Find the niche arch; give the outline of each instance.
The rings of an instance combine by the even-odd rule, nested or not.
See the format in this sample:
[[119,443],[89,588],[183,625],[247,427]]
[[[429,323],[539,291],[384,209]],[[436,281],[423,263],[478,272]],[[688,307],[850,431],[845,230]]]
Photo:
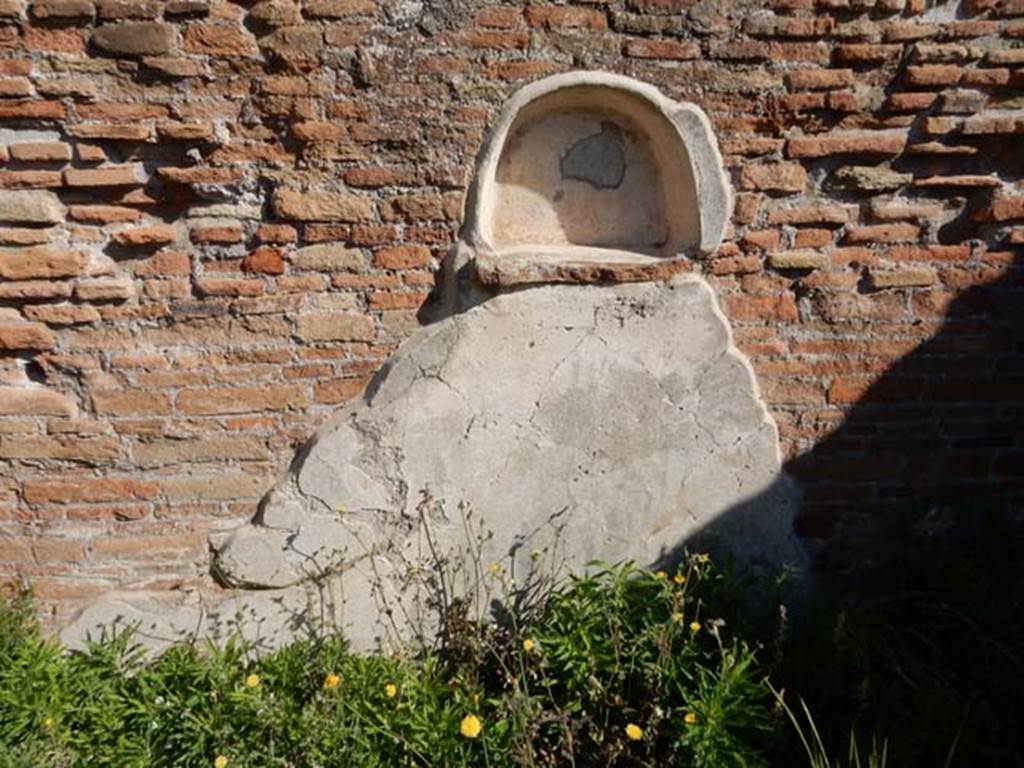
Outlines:
[[712,253],[722,241],[732,201],[709,119],[697,106],[668,99],[654,87],[627,77],[603,72],[573,72],[547,77],[524,87],[510,98],[483,144],[467,199],[464,224],[460,238],[484,273],[502,272],[504,279],[483,282],[517,282],[508,275],[530,273],[525,282],[543,282],[543,275],[557,275],[564,281],[566,265],[596,268],[601,275],[623,273],[614,267],[635,268],[626,274],[646,274],[642,267]]

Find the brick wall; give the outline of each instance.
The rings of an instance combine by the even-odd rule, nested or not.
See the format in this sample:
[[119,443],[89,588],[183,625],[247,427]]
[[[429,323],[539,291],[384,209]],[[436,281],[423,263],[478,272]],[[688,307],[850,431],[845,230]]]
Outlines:
[[483,132],[508,94],[532,78],[575,68],[600,68],[634,76],[704,108],[714,123],[737,194],[733,232],[715,257],[696,265],[715,285],[779,424],[790,467],[807,485],[801,532],[818,539],[869,528],[892,506],[914,498],[1019,501],[1024,483],[1023,293],[1014,272],[1024,248],[1024,8],[1023,0],[736,0],[619,0],[571,5],[503,5],[467,0],[318,0],[241,3],[218,0],[0,0],[0,580],[27,575],[58,622],[95,594],[114,587],[186,587],[205,576],[207,532],[245,519],[301,441],[339,404],[351,398],[413,327],[458,225],[463,194]]

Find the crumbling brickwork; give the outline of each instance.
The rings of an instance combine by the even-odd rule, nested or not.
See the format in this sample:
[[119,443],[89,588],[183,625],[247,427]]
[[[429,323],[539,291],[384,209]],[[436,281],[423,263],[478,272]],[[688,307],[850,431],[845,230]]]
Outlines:
[[411,332],[435,282],[435,269],[455,235],[473,160],[487,125],[510,93],[531,79],[577,67],[626,73],[705,109],[714,124],[736,194],[732,233],[714,257],[691,265],[711,279],[777,419],[790,466],[807,486],[801,532],[823,540],[909,500],[980,498],[1013,504],[1024,489],[1023,295],[1014,273],[1024,249],[1024,25],[1023,0],[701,0],[615,0],[574,4],[499,4],[468,0],[265,0],[0,0],[0,580],[24,575],[59,622],[89,598],[115,587],[174,588],[203,578],[208,532],[244,520],[303,439],[339,404],[355,396],[394,347]]

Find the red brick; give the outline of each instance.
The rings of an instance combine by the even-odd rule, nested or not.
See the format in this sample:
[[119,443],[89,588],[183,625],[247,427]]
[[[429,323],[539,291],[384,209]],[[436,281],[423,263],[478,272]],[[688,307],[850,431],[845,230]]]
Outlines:
[[238,473],[229,474],[222,472],[216,474],[206,475],[187,475],[159,480],[165,496],[171,501],[189,500],[210,501],[234,501],[240,499],[257,499],[268,490],[272,482],[272,478]]
[[960,127],[962,135],[1024,134],[1024,117],[1013,115],[993,115],[983,114],[970,116],[964,120]]
[[289,225],[279,224],[261,224],[257,231],[257,238],[261,243],[284,244],[288,244],[296,241],[297,235],[295,228]]
[[8,322],[0,321],[0,350],[44,350],[52,348],[56,342],[54,335],[44,324],[32,322]]
[[0,76],[18,76],[27,75],[32,72],[32,61],[27,59],[2,59],[0,62]]
[[144,124],[118,123],[104,123],[84,123],[67,126],[67,132],[71,135],[79,138],[130,141],[147,141],[151,134],[151,128]]
[[845,64],[873,64],[898,59],[903,51],[903,46],[899,44],[884,45],[876,44],[844,44],[836,47],[835,53],[838,61]]
[[293,124],[291,128],[294,136],[301,141],[310,142],[337,142],[349,138],[349,129],[347,125],[336,123],[316,121],[306,121]]
[[94,538],[90,544],[91,557],[98,559],[134,560],[142,562],[149,561],[162,554],[181,552],[193,552],[202,547],[205,538],[199,533],[186,533],[188,534],[153,536],[132,536],[128,538]]
[[296,322],[296,336],[304,341],[372,341],[376,336],[376,328],[373,319],[366,315],[342,312],[340,313],[308,314],[299,316]]
[[712,275],[750,274],[759,272],[763,269],[762,257],[757,255],[749,255],[743,256],[736,255],[730,256],[716,257],[710,264],[710,270]]
[[349,169],[345,174],[345,183],[351,186],[367,188],[375,188],[400,185],[405,186],[413,184],[415,180],[415,173],[409,169],[378,167]]
[[397,196],[388,200],[388,209],[381,211],[385,218],[393,219],[404,218],[416,220],[424,220],[441,219],[445,217],[444,200],[440,195],[430,194]]
[[745,233],[741,240],[741,244],[745,250],[772,250],[778,248],[781,241],[779,230],[756,230]]
[[26,227],[12,227],[0,226],[0,244],[7,245],[37,245],[49,243],[53,240],[53,233],[46,229],[37,229]]
[[832,230],[826,229],[799,229],[794,235],[793,245],[797,248],[821,248],[831,244],[833,239],[833,234]]
[[45,248],[31,248],[0,253],[0,276],[8,280],[25,280],[41,278],[50,278],[73,277],[79,275],[86,265],[87,258],[82,252],[49,249]]
[[794,18],[754,16],[746,19],[743,25],[744,31],[748,34],[756,36],[805,38],[820,38],[829,35],[834,27],[834,20],[828,16],[816,18]]
[[94,121],[137,121],[152,118],[166,117],[169,109],[164,105],[147,104],[99,103],[97,104],[83,104],[76,107],[76,114],[80,119]]
[[889,249],[886,254],[887,258],[895,261],[950,262],[967,261],[971,255],[971,248],[967,245],[940,245],[918,246],[897,246]]
[[34,120],[64,120],[66,116],[66,108],[61,102],[36,100],[25,101],[21,100],[1,100],[0,105],[0,120],[9,119]]
[[61,186],[61,174],[56,171],[0,171],[0,188],[20,188],[24,189],[55,188]]
[[784,140],[765,137],[743,137],[737,138],[723,139],[721,143],[722,152],[726,155],[736,155],[753,156],[773,154],[781,150],[784,145]]
[[1018,219],[1024,219],[1024,195],[1015,197],[1003,194],[995,196],[989,204],[974,215],[975,221],[987,221],[1000,222]]
[[40,563],[52,562],[56,563],[77,562],[85,558],[84,542],[78,541],[49,537],[36,539],[32,543],[33,553],[36,561]]
[[139,277],[174,276],[186,275],[190,274],[191,260],[187,253],[171,251],[163,251],[136,265],[134,274]]
[[889,95],[885,104],[885,108],[890,111],[899,112],[916,112],[925,110],[932,106],[936,99],[936,94],[932,92],[896,92]]
[[253,272],[272,275],[279,275],[285,272],[285,264],[282,249],[266,246],[257,249],[248,254],[242,261],[242,269],[247,272]]
[[140,212],[134,209],[120,206],[96,205],[71,205],[68,210],[69,217],[77,221],[98,224],[133,222],[138,221],[141,217]]
[[734,321],[782,321],[789,322],[796,321],[798,317],[797,308],[792,296],[787,293],[779,295],[758,296],[754,295],[729,295],[725,297],[726,312]]
[[157,135],[161,138],[166,140],[196,142],[211,141],[214,137],[213,127],[211,123],[205,122],[169,122],[156,124]]
[[917,21],[898,21],[886,24],[883,33],[883,39],[887,42],[905,42],[918,40],[936,36],[940,30],[939,25],[924,23]]
[[93,390],[92,395],[92,405],[94,410],[98,415],[119,416],[142,416],[165,415],[171,412],[170,396],[164,393],[135,391],[131,390]]
[[796,94],[787,94],[783,95],[778,98],[778,104],[782,110],[796,112],[820,109],[825,109],[827,105],[827,93],[798,93]]
[[108,158],[103,148],[99,145],[78,143],[75,148],[76,153],[79,160],[84,163],[98,163],[105,162]]
[[144,177],[141,166],[133,165],[124,165],[100,168],[84,169],[67,168],[64,172],[64,181],[68,186],[77,187],[132,186],[141,184]]
[[741,167],[739,184],[741,189],[790,192],[799,192],[804,190],[807,182],[807,174],[803,167],[796,163],[779,163],[758,165],[750,163]]
[[626,42],[623,51],[626,56],[635,58],[677,60],[689,60],[701,58],[701,49],[697,43],[672,40],[633,39]]
[[818,89],[830,89],[848,87],[854,84],[853,70],[845,69],[806,69],[804,70],[795,70],[786,74],[786,83],[791,90]]
[[181,413],[188,415],[218,415],[268,411],[288,410],[303,407],[308,403],[303,387],[299,385],[284,385],[286,386],[244,387],[200,390],[188,389],[180,391],[176,398],[176,406]]
[[917,240],[920,235],[920,226],[908,223],[894,223],[888,224],[859,226],[850,228],[846,234],[846,241],[854,243],[884,243],[901,242]]
[[384,269],[410,269],[427,268],[433,266],[433,259],[430,250],[424,246],[414,245],[399,245],[379,249],[374,253],[373,262],[374,267]]
[[317,403],[336,405],[349,401],[363,392],[368,381],[365,377],[357,379],[335,379],[331,381],[320,383],[314,386],[314,398]]
[[522,19],[522,11],[518,8],[497,6],[482,9],[476,12],[474,16],[474,23],[480,26],[508,29],[517,26]]
[[234,460],[259,460],[267,458],[267,448],[264,440],[254,435],[230,435],[208,434],[194,439],[159,439],[136,442],[133,446],[133,457],[135,461],[144,466],[178,465],[184,463],[204,463]]
[[840,224],[848,222],[850,217],[848,209],[835,205],[814,205],[816,206],[770,210],[768,214],[768,224],[812,224],[823,223]]
[[962,75],[960,84],[965,87],[991,87],[1004,86],[1009,84],[1011,80],[1011,70],[1004,68],[997,68],[993,69],[985,69],[965,70]]
[[659,14],[672,15],[677,14],[696,4],[698,0],[629,0],[628,4],[630,9],[643,14]]
[[5,416],[29,415],[34,416],[56,416],[73,417],[77,415],[77,407],[73,398],[57,391],[39,386],[30,387],[0,386],[0,415]]
[[184,168],[161,167],[157,169],[157,175],[164,180],[179,184],[234,184],[244,179],[244,173],[240,168],[232,167],[205,167],[199,166]]
[[185,28],[183,38],[183,50],[192,54],[234,58],[247,58],[256,54],[257,48],[253,37],[234,26],[207,24],[194,24]]
[[427,298],[427,294],[410,292],[406,293],[399,293],[375,291],[369,294],[368,302],[371,309],[391,310],[402,309],[416,309],[423,305]]
[[905,71],[906,82],[913,86],[949,86],[954,85],[960,80],[961,72],[960,67],[954,64],[945,65],[941,64],[932,65],[908,66]]
[[311,18],[341,18],[356,15],[373,15],[377,9],[377,3],[372,0],[310,0],[304,4],[303,12]]
[[497,78],[505,80],[517,80],[540,77],[560,71],[564,68],[557,63],[545,61],[510,61],[508,62],[498,62],[488,65],[486,72],[488,77]]
[[492,49],[502,51],[509,51],[525,49],[529,43],[529,34],[523,31],[476,30],[467,35],[466,41],[470,48],[477,49]]
[[566,28],[586,28],[598,30],[607,29],[607,20],[603,11],[593,7],[544,5],[527,5],[524,14],[527,24],[532,27],[544,27],[553,29]]
[[42,305],[31,305],[24,307],[23,312],[28,319],[37,321],[51,325],[71,325],[85,323],[91,323],[99,321],[101,317],[96,307],[72,304],[44,304]]
[[190,239],[193,243],[202,244],[236,244],[242,242],[244,235],[241,227],[235,223],[230,225],[193,227],[190,232]]
[[75,435],[61,435],[59,436],[19,436],[16,440],[0,438],[0,458],[31,461],[49,460],[62,461],[75,461],[95,465],[107,465],[121,458],[122,452],[120,441],[113,437],[82,437]]
[[33,94],[32,85],[28,78],[5,78],[0,81],[0,98],[10,98],[20,96],[30,96]]
[[118,232],[113,235],[113,240],[121,246],[142,246],[165,245],[174,241],[175,237],[175,229],[169,225],[151,225],[153,226],[137,227]]
[[858,131],[808,137],[798,137],[790,138],[787,145],[787,156],[794,158],[814,158],[840,154],[861,154],[894,155],[900,154],[906,146],[907,134],[902,131]]
[[265,286],[263,281],[259,279],[243,279],[202,277],[195,281],[196,290],[202,296],[255,296],[262,295],[265,291]]
[[856,402],[864,396],[875,380],[872,378],[834,379],[828,390],[828,402],[835,404],[851,404]]
[[113,278],[103,278],[84,280],[79,280],[75,289],[75,297],[83,301],[116,301],[132,299],[135,295],[135,286],[133,281],[126,277],[115,277]]
[[34,51],[73,54],[81,55],[85,53],[85,34],[81,29],[55,28],[29,25],[21,26],[21,43],[27,51]]

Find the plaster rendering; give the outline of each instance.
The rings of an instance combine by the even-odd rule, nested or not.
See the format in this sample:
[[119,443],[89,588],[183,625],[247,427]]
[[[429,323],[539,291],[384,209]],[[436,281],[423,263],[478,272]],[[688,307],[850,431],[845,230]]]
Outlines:
[[[791,525],[799,493],[781,477],[776,429],[761,401],[751,368],[731,343],[729,328],[706,282],[684,274],[669,282],[594,286],[551,285],[505,294],[419,331],[391,359],[361,399],[342,409],[297,456],[291,472],[268,494],[255,521],[215,541],[214,574],[242,596],[223,605],[209,602],[217,593],[194,597],[188,617],[204,635],[226,626],[251,593],[260,608],[249,612],[274,628],[275,643],[316,616],[328,614],[358,648],[397,641],[426,601],[409,574],[427,567],[426,541],[450,563],[474,557],[522,577],[535,566],[533,551],[555,553],[564,568],[580,569],[594,559],[652,564],[667,559],[693,537],[721,542],[748,560],[775,564],[803,562]],[[154,638],[173,633],[166,617],[180,617],[182,608],[159,607],[147,596],[130,614],[144,616]],[[97,607],[64,634],[68,641],[130,602],[118,595],[113,607]],[[478,551],[467,537],[463,509],[471,509],[484,536]],[[426,518],[418,508],[423,491],[437,501]],[[301,606],[293,616],[283,606]]]

